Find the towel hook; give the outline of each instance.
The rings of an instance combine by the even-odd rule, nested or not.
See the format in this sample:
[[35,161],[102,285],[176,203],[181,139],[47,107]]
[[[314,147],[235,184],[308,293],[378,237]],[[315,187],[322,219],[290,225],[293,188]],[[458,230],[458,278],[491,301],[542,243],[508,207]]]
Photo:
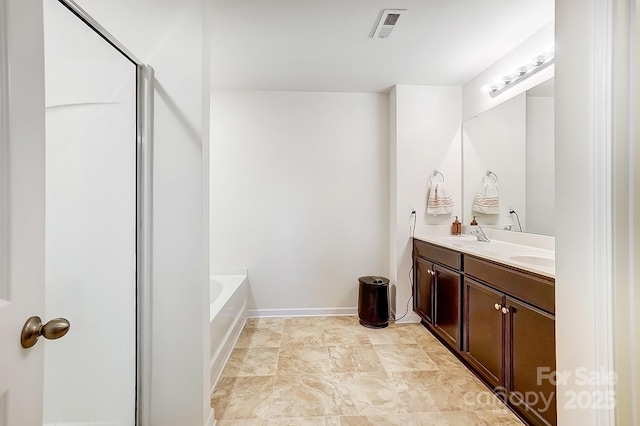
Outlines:
[[432,185],[433,183],[432,178],[437,176],[440,175],[442,180],[441,182],[444,182],[444,175],[440,172],[439,171],[434,169],[433,173],[429,176],[429,181]]
[[496,174],[489,170],[487,170],[485,176],[483,176],[482,181],[484,184],[486,181],[485,179],[488,177],[493,176],[495,183],[498,183],[498,178]]

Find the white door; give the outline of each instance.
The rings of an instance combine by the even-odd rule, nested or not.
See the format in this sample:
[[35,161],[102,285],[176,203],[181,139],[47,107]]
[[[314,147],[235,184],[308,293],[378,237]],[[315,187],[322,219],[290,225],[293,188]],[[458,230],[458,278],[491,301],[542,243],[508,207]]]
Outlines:
[[[106,425],[135,425],[136,359],[136,104],[136,67],[55,0],[45,0],[44,34],[42,0],[0,0],[0,426],[34,426],[43,424]],[[40,316],[45,322],[55,316],[68,317],[72,330],[61,340],[49,342],[42,338],[32,347],[24,349],[19,339],[26,319],[33,316]]]
[[42,0],[0,0],[0,276],[0,426],[26,426],[42,424],[43,386],[43,360],[44,346],[42,340],[30,349],[21,348],[20,333],[27,318],[34,315],[44,317],[45,231],[45,141],[42,6]]
[[66,317],[72,325],[69,334],[59,341],[45,343],[43,425],[106,426],[131,426],[135,424],[136,408],[136,66],[57,0],[44,0],[45,101],[46,110],[45,318]]

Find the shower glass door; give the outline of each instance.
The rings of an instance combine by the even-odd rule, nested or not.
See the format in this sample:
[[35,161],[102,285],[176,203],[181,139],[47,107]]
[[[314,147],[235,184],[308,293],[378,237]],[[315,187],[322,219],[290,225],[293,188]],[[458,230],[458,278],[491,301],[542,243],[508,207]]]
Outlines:
[[53,0],[44,0],[45,43],[46,127],[46,243],[45,318],[66,317],[72,325],[64,339],[45,343],[44,425],[134,425],[136,417],[136,66],[60,3]]

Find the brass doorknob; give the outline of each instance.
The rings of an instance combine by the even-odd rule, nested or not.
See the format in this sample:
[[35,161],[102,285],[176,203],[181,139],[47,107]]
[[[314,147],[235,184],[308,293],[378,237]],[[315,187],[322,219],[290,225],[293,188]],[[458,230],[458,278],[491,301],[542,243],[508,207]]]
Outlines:
[[32,316],[24,324],[21,335],[21,344],[23,348],[29,348],[35,345],[39,337],[42,336],[50,340],[57,339],[66,335],[70,328],[70,324],[68,320],[64,318],[55,318],[43,325],[40,317],[36,316]]

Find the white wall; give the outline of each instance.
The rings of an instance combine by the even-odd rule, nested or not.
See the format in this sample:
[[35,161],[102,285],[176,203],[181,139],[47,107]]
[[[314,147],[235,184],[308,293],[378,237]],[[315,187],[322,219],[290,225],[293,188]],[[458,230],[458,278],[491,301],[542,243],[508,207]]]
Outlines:
[[[518,213],[523,229],[527,229],[525,172],[526,166],[526,94],[523,93],[465,122],[463,126],[463,187],[464,223],[469,225],[474,215],[479,225],[490,225],[501,229],[506,225],[515,225],[514,229],[518,229],[517,220],[508,213],[512,209]],[[491,171],[498,177],[500,215],[487,215],[472,211],[474,200],[482,184],[483,177],[493,182],[495,176],[485,177],[487,169]]]
[[513,73],[519,67],[531,62],[533,58],[542,53],[552,50],[554,45],[554,22],[550,22],[524,42],[493,65],[464,85],[462,93],[463,104],[462,119],[465,121],[549,79],[554,75],[554,64],[524,80],[513,87],[504,91],[494,98],[482,90],[483,85],[500,81],[506,75]]
[[611,365],[608,359],[611,348],[609,329],[611,325],[607,312],[612,308],[608,294],[609,278],[607,271],[609,243],[607,210],[611,207],[607,200],[607,157],[606,153],[607,139],[601,130],[607,116],[606,103],[601,96],[607,92],[606,79],[602,74],[607,62],[600,58],[606,57],[607,33],[607,8],[612,2],[596,0],[556,0],[556,36],[557,54],[555,80],[556,261],[556,367],[558,371],[572,373],[571,377],[557,386],[558,425],[612,425],[606,408],[590,406],[579,409],[571,406],[572,396],[590,398],[606,390],[593,383],[582,383],[576,379],[576,368],[582,368],[589,372],[610,371]]
[[531,97],[527,96],[526,101],[526,221],[526,232],[554,235],[555,207],[554,134],[554,97]]
[[616,112],[614,117],[613,164],[613,221],[614,255],[613,264],[615,281],[614,286],[614,345],[615,367],[619,379],[616,385],[616,424],[640,424],[640,366],[637,361],[640,354],[640,282],[638,266],[640,262],[640,226],[636,223],[640,205],[640,108],[640,4],[635,0],[622,4],[614,10],[614,31],[613,44],[614,48],[613,67],[615,86],[613,107]]
[[251,309],[257,309],[261,315],[345,312],[355,313],[358,277],[366,275],[388,276],[389,166],[388,99],[384,94],[223,91],[213,91],[212,96],[211,192],[211,269],[248,268],[251,282]]
[[150,395],[144,395],[143,403],[149,398],[150,406],[142,409],[150,414],[149,423],[155,425],[202,425],[210,409],[207,369],[209,361],[209,348],[203,328],[209,318],[208,301],[209,284],[203,277],[208,259],[203,257],[203,241],[208,218],[207,205],[202,204],[202,187],[207,171],[203,169],[203,127],[208,127],[208,117],[203,116],[203,99],[208,93],[208,76],[203,79],[203,1],[142,0],[134,2],[126,0],[83,0],[77,2],[140,59],[155,69],[154,111],[152,253],[152,349]]
[[[411,214],[412,208],[417,212],[416,225],[450,225],[456,215],[461,217],[461,203],[462,199],[461,182],[461,87],[416,86],[398,85],[390,92],[391,148],[391,198],[390,207],[391,213],[390,264],[392,284],[397,285],[396,291],[395,312],[398,317],[404,314],[407,301],[411,294],[411,285],[409,279],[409,271],[411,267],[411,235],[410,230],[413,225]],[[435,168],[444,175],[446,184],[453,198],[454,207],[452,215],[426,216],[426,207],[428,179]],[[417,319],[412,313],[406,319]]]

